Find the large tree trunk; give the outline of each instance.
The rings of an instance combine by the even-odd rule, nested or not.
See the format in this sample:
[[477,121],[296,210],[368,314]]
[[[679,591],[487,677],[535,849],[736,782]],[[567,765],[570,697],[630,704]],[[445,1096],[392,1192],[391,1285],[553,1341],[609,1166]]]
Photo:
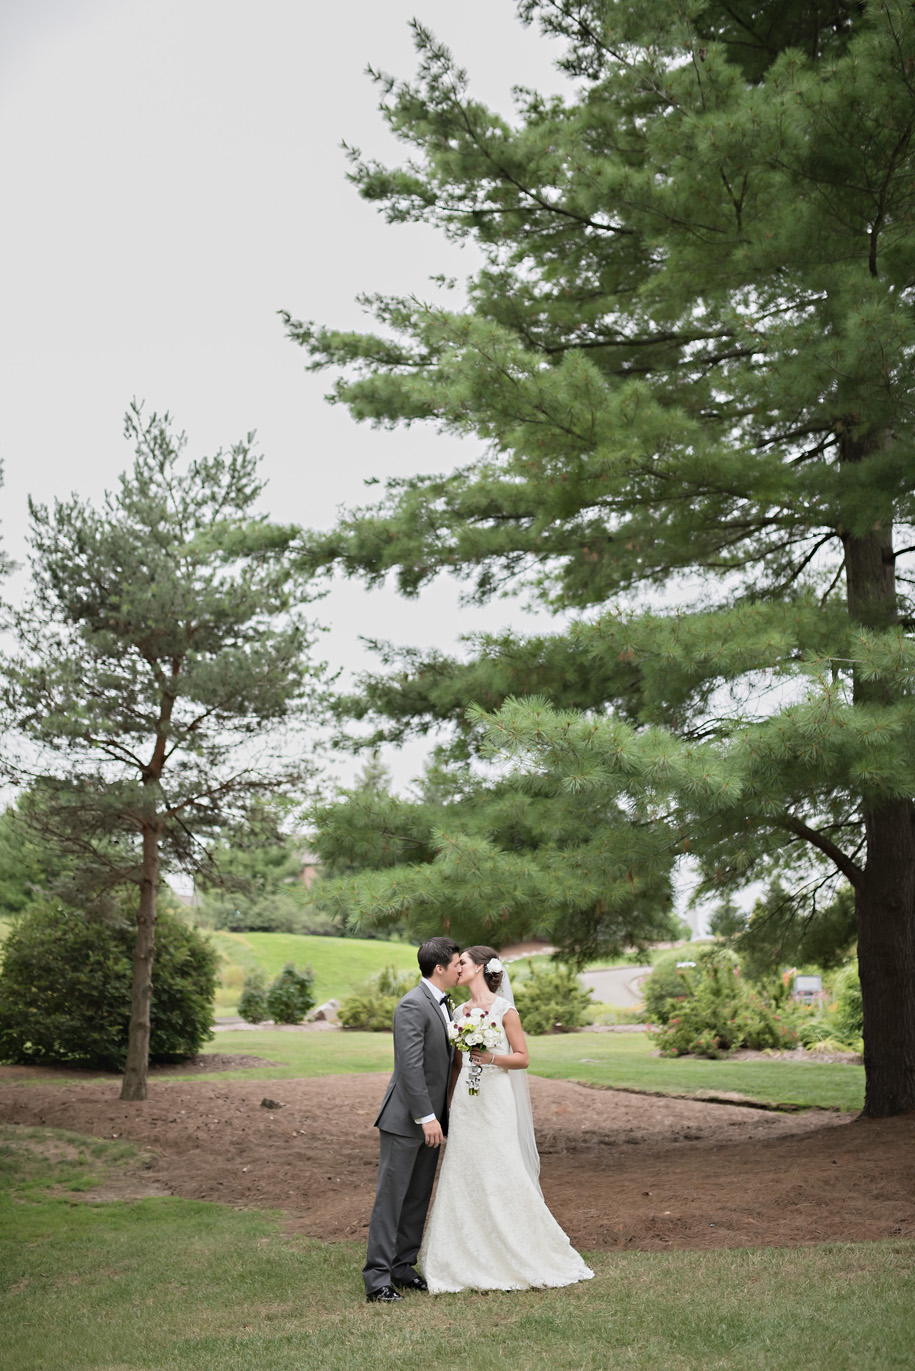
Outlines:
[[158,883],[159,845],[157,827],[149,825],[144,827],[137,933],[134,955],[132,995],[127,1058],[120,1099],[137,1101],[146,1099],[151,1026],[152,976],[155,948],[156,900]]
[[864,1114],[875,1118],[915,1110],[915,836],[910,803],[901,800],[866,815],[867,861],[862,880],[855,892],[858,927],[858,960],[863,1002],[866,1087]]
[[[880,1118],[915,1109],[915,831],[913,803],[907,799],[875,806],[864,804],[866,859],[855,893],[858,928],[858,961],[863,1003],[863,1028],[866,1086],[864,1114]],[[892,528],[878,526],[862,537],[845,536],[847,605],[853,621],[878,630],[888,628],[898,620]],[[853,686],[855,703],[877,705],[892,703],[893,695],[884,683],[856,679]],[[849,464],[864,461],[875,443],[845,438],[842,457]]]

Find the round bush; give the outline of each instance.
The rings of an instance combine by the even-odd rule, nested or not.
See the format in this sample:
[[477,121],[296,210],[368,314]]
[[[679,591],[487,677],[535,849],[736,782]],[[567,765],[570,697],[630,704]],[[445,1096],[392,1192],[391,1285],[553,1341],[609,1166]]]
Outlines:
[[245,977],[238,1006],[238,1014],[244,1021],[254,1024],[262,1023],[270,1017],[267,1004],[267,994],[263,974],[258,972]]
[[677,949],[658,958],[651,973],[644,982],[643,993],[645,1013],[649,1022],[657,1024],[667,1023],[670,1017],[677,1013],[677,1007],[695,994],[697,957],[693,950],[688,958],[684,949]]
[[[114,1070],[123,1069],[127,1050],[136,927],[128,918],[118,922],[88,920],[82,913],[49,905],[32,906],[17,919],[5,942],[0,977],[0,1059],[8,1062],[69,1061]],[[201,933],[164,912],[157,920],[151,1020],[150,1059],[177,1060],[195,1054],[211,1035],[218,955]]]
[[304,972],[299,972],[292,963],[287,963],[271,985],[266,995],[267,1014],[276,1024],[293,1024],[301,1022],[316,1002],[312,993],[314,973],[310,966],[306,966]]
[[540,968],[534,963],[529,963],[530,975],[524,979],[513,979],[512,986],[516,1005],[525,1032],[531,1035],[570,1031],[583,1026],[589,1019],[589,1012],[593,1007],[590,991],[582,990],[575,972],[565,967],[553,964],[546,968]]
[[394,1012],[400,999],[418,983],[419,973],[407,971],[399,972],[392,966],[387,966],[365,982],[353,989],[342,1002],[339,1013],[340,1020],[345,1028],[373,1032],[392,1030]]

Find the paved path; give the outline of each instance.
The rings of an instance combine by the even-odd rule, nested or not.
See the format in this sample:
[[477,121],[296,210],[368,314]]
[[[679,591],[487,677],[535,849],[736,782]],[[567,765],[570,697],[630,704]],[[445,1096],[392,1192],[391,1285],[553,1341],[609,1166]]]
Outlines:
[[639,966],[626,965],[616,967],[586,971],[580,975],[581,982],[588,988],[593,989],[593,997],[596,1002],[607,1004],[615,1008],[630,1008],[642,1001],[640,981],[652,971],[651,966]]

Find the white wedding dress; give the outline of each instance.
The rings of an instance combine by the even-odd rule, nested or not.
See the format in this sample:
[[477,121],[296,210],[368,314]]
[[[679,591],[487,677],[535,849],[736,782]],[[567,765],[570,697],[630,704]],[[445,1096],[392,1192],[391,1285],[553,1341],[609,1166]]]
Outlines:
[[[594,1276],[546,1206],[539,1185],[526,1168],[519,1140],[515,1096],[507,1069],[484,1064],[478,1096],[468,1095],[468,1056],[462,1053],[462,1068],[451,1103],[448,1137],[435,1198],[422,1243],[419,1266],[432,1294],[465,1290],[506,1290],[565,1286]],[[500,1023],[510,1003],[501,997],[495,1000],[491,1010]],[[495,1051],[512,1051],[502,1027],[502,1043]],[[464,1007],[458,1006],[453,1016],[458,1020]]]

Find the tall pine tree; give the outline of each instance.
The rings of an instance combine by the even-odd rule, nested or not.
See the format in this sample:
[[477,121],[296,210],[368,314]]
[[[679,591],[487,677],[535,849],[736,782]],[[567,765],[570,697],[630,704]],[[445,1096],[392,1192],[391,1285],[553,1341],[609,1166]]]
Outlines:
[[418,25],[419,76],[413,84],[381,78],[386,120],[412,153],[398,169],[354,159],[353,180],[393,220],[429,222],[484,253],[464,304],[374,298],[378,332],[352,335],[287,321],[314,366],[340,369],[333,397],[374,423],[425,421],[484,440],[481,458],[451,475],[393,483],[379,508],[352,512],[331,534],[309,540],[307,560],[377,581],[393,570],[407,595],[450,567],[480,600],[520,579],[551,606],[582,612],[572,632],[536,641],[487,641],[473,662],[412,659],[400,679],[371,681],[361,708],[390,718],[392,734],[481,705],[475,720],[541,789],[590,798],[598,814],[611,804],[700,861],[706,887],[722,891],[777,872],[811,888],[839,874],[854,889],[865,1021],[866,1113],[883,1116],[915,1108],[915,734],[912,726],[915,379],[915,154],[915,13],[907,3],[662,0],[638,7],[618,0],[520,0],[519,15],[558,41],[575,93],[562,100],[522,91],[512,120],[480,106],[448,52]]

